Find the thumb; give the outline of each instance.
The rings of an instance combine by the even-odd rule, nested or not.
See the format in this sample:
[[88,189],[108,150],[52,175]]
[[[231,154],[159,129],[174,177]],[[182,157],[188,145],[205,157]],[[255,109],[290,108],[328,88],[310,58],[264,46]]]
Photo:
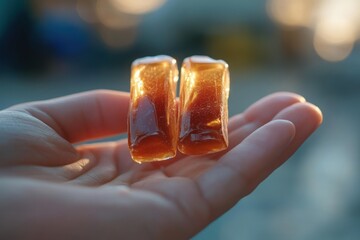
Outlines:
[[76,151],[72,145],[60,136],[52,129],[47,125],[34,117],[23,112],[11,110],[5,110],[0,112],[0,154],[1,158],[0,162],[0,166],[19,165],[19,164],[52,166],[63,165],[73,162],[77,159],[77,155]]

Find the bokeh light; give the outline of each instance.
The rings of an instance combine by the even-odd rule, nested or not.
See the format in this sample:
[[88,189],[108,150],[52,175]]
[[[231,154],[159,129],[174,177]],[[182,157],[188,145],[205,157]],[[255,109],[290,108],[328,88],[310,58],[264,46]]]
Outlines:
[[316,16],[316,20],[313,27],[315,31],[315,34],[326,40],[326,41],[335,45],[348,43],[351,42],[355,42],[360,25],[360,20],[358,12],[360,8],[360,1],[356,0],[328,0],[325,2],[323,2],[315,12]]
[[311,10],[315,2],[314,0],[269,0],[267,7],[268,12],[272,18],[278,22],[287,26],[307,26],[311,18]]
[[354,44],[353,42],[341,43],[336,43],[338,44],[331,43],[319,36],[315,36],[314,41],[314,47],[318,55],[325,60],[333,62],[336,62],[341,61],[345,59],[349,56],[353,49]]
[[348,18],[331,17],[326,19],[322,19],[318,21],[315,27],[315,35],[316,35],[324,39],[329,43],[336,45],[346,43],[350,43],[355,41],[357,37],[357,28]]
[[161,7],[167,0],[149,0],[145,1],[133,0],[76,0],[76,10],[80,18],[90,24],[94,25],[105,45],[111,48],[126,48],[132,45],[136,39],[136,30],[141,22],[143,14],[147,14]]
[[139,15],[147,13],[155,10],[161,6],[167,1],[163,0],[145,0],[147,1],[139,0],[110,0],[110,1],[115,8],[124,13],[131,14],[137,14]]
[[360,16],[358,12],[360,8],[360,0],[268,0],[268,13],[277,22],[287,27],[306,27],[310,29],[314,32],[314,47],[319,56],[328,61],[339,61],[343,60],[350,55],[354,44],[359,37],[360,27]]
[[120,12],[118,9],[114,8],[110,1],[100,0],[98,0],[96,4],[96,13],[99,20],[102,24],[109,28],[120,29],[124,29],[129,28],[136,27],[140,20],[138,16],[134,15],[131,15]]

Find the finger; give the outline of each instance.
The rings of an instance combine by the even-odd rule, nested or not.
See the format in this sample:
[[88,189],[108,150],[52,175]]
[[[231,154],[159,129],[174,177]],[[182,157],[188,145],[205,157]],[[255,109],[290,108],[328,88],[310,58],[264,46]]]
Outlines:
[[[229,119],[228,130],[229,128],[229,146],[226,150],[216,153],[207,155],[208,158],[216,159],[220,157],[228,151],[238,144],[245,138],[258,128],[264,124],[272,120],[279,112],[288,107],[296,103],[305,102],[305,98],[295,93],[287,92],[278,92],[269,95],[259,100],[248,108],[242,113],[234,116]],[[178,152],[175,158],[169,160],[151,163],[157,168],[170,166],[177,163],[181,159],[187,158],[188,156]],[[175,165],[173,168],[177,168]],[[184,163],[180,163],[181,165]]]
[[[310,123],[314,122],[313,126],[317,126],[318,121],[316,116],[313,116],[313,108],[308,106],[313,106],[310,104],[302,103],[300,97],[299,101],[296,101],[296,96],[294,99],[290,97],[287,102],[290,105],[279,112],[277,112],[277,108],[271,115],[268,111],[266,118],[265,116],[260,116],[262,109],[258,106],[258,117],[263,120],[250,122],[244,124],[231,132],[229,138],[229,147],[224,151],[213,154],[201,156],[201,159],[198,158],[188,157],[181,161],[171,162],[172,164],[166,165],[166,170],[170,175],[183,176],[194,176],[199,175],[206,170],[210,166],[214,164],[214,160],[218,159],[243,141],[248,136],[262,125],[262,122],[269,121],[273,119],[282,119],[294,121],[299,129],[305,128],[313,125]],[[310,117],[302,123],[296,120],[298,118],[305,119],[304,116]],[[276,100],[282,101],[284,103],[283,99],[275,97],[273,104],[276,106]],[[264,106],[263,111],[269,110],[272,106]],[[302,131],[301,134],[305,134],[306,138],[306,131]],[[256,115],[256,111],[252,113]]]
[[71,163],[77,160],[78,158],[76,151],[70,143],[55,133],[53,129],[48,126],[38,119],[22,111],[10,110],[5,110],[0,112],[0,166],[30,165],[53,166],[58,166]]
[[283,120],[276,120],[268,123],[258,129],[249,136],[240,144],[227,153],[216,165],[207,172],[200,176],[197,180],[200,190],[211,211],[212,217],[217,217],[234,205],[238,200],[250,192],[254,187],[255,181],[259,172],[262,172],[264,168],[269,168],[274,160],[285,150],[295,135],[295,127],[291,122]]
[[72,143],[109,136],[125,132],[127,128],[127,116],[129,101],[129,93],[106,90],[96,90],[45,101],[36,102],[14,106],[12,109],[26,111],[52,128],[61,136]]
[[295,126],[297,130],[294,138],[292,142],[286,150],[281,156],[277,162],[275,162],[275,167],[280,165],[293,154],[316,129],[322,124],[323,118],[321,111],[318,107],[310,103],[300,103],[292,106],[292,107],[280,112],[274,119],[283,119],[291,121]]
[[298,103],[280,112],[274,119],[277,120],[286,120],[291,122],[294,124],[296,131],[294,138],[286,149],[279,157],[274,159],[269,165],[263,167],[262,171],[259,171],[254,180],[253,185],[250,190],[252,191],[255,187],[267,177],[277,168],[281,165],[294,154],[294,153],[303,143],[319,126],[322,122],[322,114],[319,108],[310,103]]
[[297,94],[289,92],[278,92],[269,95],[259,100],[246,109],[243,114],[236,115],[229,120],[229,133],[240,127],[248,123],[257,123],[261,126],[269,121],[279,112],[283,109],[293,104],[301,102],[305,102],[305,98]]
[[[310,122],[315,122],[319,123],[317,112],[320,110],[313,109],[312,104],[299,102],[291,105],[283,109],[272,116],[268,121],[275,119],[283,119],[291,121],[300,118],[304,118],[304,116],[307,116],[312,119],[307,120]],[[229,149],[231,149],[240,143],[243,139],[260,126],[260,122],[250,122],[230,133],[229,138]],[[297,111],[301,109],[301,112]]]
[[263,125],[270,121],[280,112],[290,107],[295,104],[300,103],[306,101],[303,97],[297,94],[288,92],[280,92],[271,94],[261,99],[249,107],[244,113],[237,115],[233,117],[229,120],[229,144],[228,148],[224,151],[209,155],[209,158],[215,159],[219,158],[238,144],[244,139],[257,129]]

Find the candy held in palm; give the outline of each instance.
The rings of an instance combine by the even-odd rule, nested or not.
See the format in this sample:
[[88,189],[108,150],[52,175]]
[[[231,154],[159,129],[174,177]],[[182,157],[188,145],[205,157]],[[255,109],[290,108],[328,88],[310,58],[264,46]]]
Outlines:
[[131,155],[134,161],[141,163],[142,162],[158,161],[172,158],[176,155],[177,141],[177,122],[176,99],[176,86],[178,78],[178,72],[176,60],[168,56],[157,56],[155,57],[147,57],[135,60],[132,65],[130,97],[130,104],[128,120],[128,143]]
[[179,131],[178,150],[185,154],[192,155],[204,154],[216,152],[226,149],[228,145],[228,108],[229,86],[229,75],[228,64],[221,60],[215,60],[205,56],[192,56],[184,60],[181,71],[180,102]]
[[144,57],[133,62],[131,78],[130,103],[128,122],[128,142],[131,155],[134,161],[138,163],[164,160],[172,158],[176,155],[176,150],[188,155],[196,155],[212,153],[226,149],[228,145],[228,108],[229,86],[229,73],[228,66],[223,60],[215,60],[205,56],[193,56],[185,59],[182,66],[179,111],[177,111],[176,96],[176,87],[178,76],[178,72],[175,60],[169,56]]

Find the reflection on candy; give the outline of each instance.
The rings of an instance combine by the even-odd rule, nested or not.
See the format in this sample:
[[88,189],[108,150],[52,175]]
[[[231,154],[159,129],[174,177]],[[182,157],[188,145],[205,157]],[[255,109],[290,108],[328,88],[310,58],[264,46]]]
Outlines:
[[193,155],[210,153],[224,150],[228,145],[228,132],[227,128],[228,120],[229,73],[228,66],[223,60],[216,60],[203,56],[193,56],[184,60],[181,71],[180,104],[179,135],[178,150],[185,154]]
[[168,56],[157,56],[155,57],[147,57],[139,59],[133,62],[131,77],[131,87],[130,92],[131,96],[128,121],[128,142],[131,155],[134,161],[141,163],[142,162],[165,160],[176,156],[177,136],[176,109],[176,85],[178,78],[178,73],[176,60]]

